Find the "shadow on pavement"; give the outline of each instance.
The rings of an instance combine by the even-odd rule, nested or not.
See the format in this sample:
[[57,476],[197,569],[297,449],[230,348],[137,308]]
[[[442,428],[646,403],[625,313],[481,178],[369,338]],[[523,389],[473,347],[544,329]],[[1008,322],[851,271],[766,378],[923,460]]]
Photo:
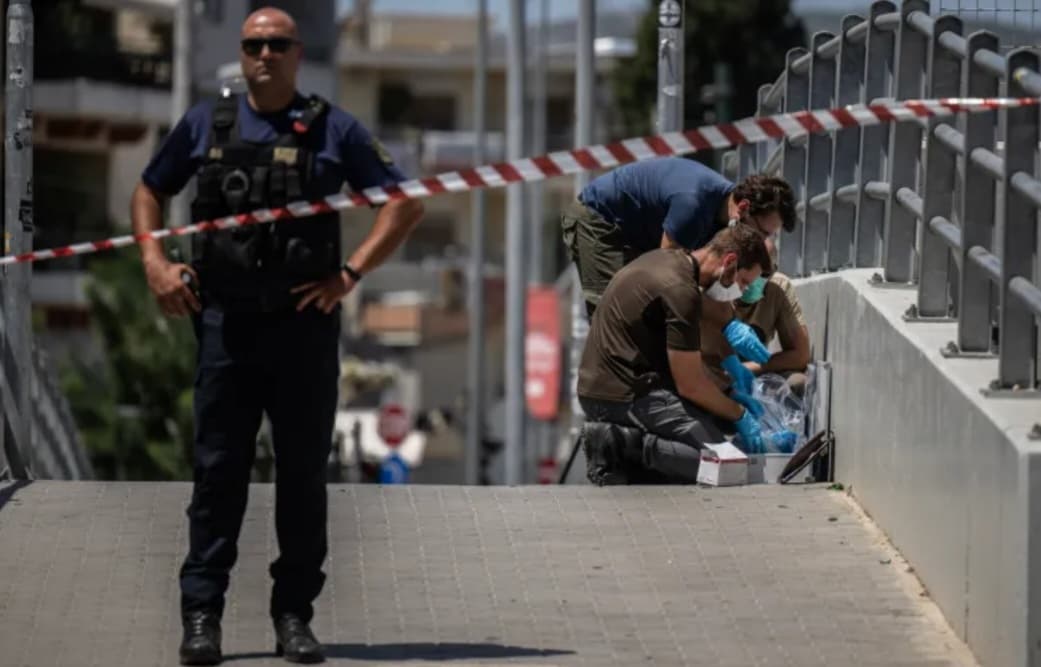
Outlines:
[[382,661],[405,661],[409,660],[442,661],[470,659],[499,659],[525,657],[546,657],[573,654],[573,651],[530,648],[487,643],[392,643],[371,645],[361,644],[326,644],[326,653],[328,658],[345,658],[359,660]]
[[30,480],[20,480],[9,483],[1,488],[0,489],[0,511],[10,501],[17,491],[28,486],[32,483]]
[[260,651],[256,652],[225,654],[223,656],[223,662],[254,660],[269,659],[274,659],[276,657],[273,651],[265,652]]
[[[487,643],[394,643],[390,644],[325,644],[326,659],[346,659],[364,661],[441,661],[546,657],[575,654],[574,651],[530,648]],[[249,652],[249,653],[224,654],[224,662],[236,661],[256,660],[275,657],[273,652]]]

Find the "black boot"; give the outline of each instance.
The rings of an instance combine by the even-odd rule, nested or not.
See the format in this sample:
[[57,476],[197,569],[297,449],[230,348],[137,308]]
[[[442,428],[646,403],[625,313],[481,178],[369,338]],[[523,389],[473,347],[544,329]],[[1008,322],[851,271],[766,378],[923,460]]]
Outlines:
[[279,656],[283,656],[287,661],[297,663],[318,663],[323,662],[325,658],[323,648],[307,625],[297,614],[285,613],[277,617],[274,621],[276,640],[275,654]]
[[184,636],[180,649],[180,664],[185,665],[217,665],[222,661],[220,615],[212,611],[190,612],[183,617]]
[[590,482],[599,486],[624,485],[628,483],[621,456],[622,444],[614,424],[603,422],[587,422],[582,428],[580,435],[587,464],[587,477]]

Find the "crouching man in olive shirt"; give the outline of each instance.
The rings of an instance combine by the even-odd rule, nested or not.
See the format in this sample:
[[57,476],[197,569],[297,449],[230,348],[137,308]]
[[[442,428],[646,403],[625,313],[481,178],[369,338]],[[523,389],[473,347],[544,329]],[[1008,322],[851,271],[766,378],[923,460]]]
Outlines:
[[[760,452],[763,439],[755,415],[760,408],[752,398],[736,390],[725,394],[711,379],[702,363],[700,327],[703,298],[733,299],[760,277],[771,273],[771,260],[762,234],[748,225],[737,225],[718,232],[706,247],[691,252],[681,249],[660,249],[645,253],[620,270],[609,283],[596,310],[580,366],[577,393],[588,420],[634,427],[643,432],[640,452],[603,452],[602,460],[633,462],[672,481],[695,481],[703,444],[725,440],[717,421],[732,422],[745,446]],[[597,457],[596,447],[616,447],[614,443],[586,437],[587,456]]]

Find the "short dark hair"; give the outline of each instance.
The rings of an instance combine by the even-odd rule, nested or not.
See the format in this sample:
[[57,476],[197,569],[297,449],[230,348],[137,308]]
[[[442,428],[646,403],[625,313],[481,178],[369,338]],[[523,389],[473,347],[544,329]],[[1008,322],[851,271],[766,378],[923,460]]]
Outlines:
[[749,269],[755,266],[761,266],[763,276],[770,276],[773,271],[772,260],[765,243],[765,235],[750,225],[738,224],[720,230],[707,245],[707,250],[721,257],[730,253],[735,253],[738,257],[738,269]]
[[789,232],[794,229],[796,218],[794,194],[790,185],[784,179],[758,174],[747,177],[737,184],[733,191],[734,202],[745,200],[749,203],[747,214],[757,216],[770,213],[775,211],[780,215],[784,230]]

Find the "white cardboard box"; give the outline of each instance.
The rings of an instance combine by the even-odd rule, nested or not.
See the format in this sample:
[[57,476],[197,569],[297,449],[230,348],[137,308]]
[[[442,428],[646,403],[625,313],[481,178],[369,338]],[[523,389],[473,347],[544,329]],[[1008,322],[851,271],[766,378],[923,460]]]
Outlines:
[[[771,484],[779,482],[779,477],[794,454],[781,453],[749,454],[748,471],[748,484],[765,483]],[[811,465],[801,471],[789,483],[806,483],[813,482],[813,469]]]
[[724,486],[743,485],[748,482],[748,456],[735,446],[728,442],[706,444],[706,449],[702,449],[697,479],[698,483],[714,486]]

